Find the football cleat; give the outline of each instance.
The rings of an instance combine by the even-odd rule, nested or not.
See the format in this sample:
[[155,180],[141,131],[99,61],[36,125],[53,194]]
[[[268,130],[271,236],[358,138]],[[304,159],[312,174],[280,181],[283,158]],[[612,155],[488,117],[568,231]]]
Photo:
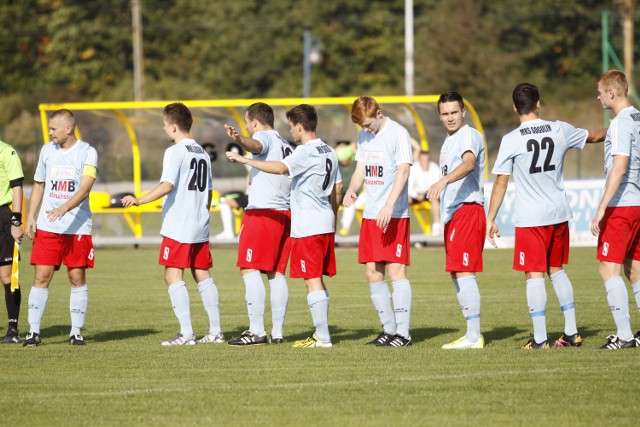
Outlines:
[[329,341],[323,341],[318,339],[314,333],[312,336],[304,340],[297,341],[293,344],[293,348],[328,348],[332,347],[332,343]]
[[173,339],[166,341],[162,342],[161,345],[164,346],[187,345],[195,345],[196,343],[195,339],[195,335],[188,337],[183,336],[180,332]]
[[272,335],[270,342],[272,344],[280,344],[284,343],[284,338],[280,336],[281,337],[273,337]]
[[400,335],[395,334],[397,335],[393,336],[391,340],[384,344],[380,345],[381,346],[400,347],[411,346],[412,342],[411,337],[406,338]]
[[79,346],[83,346],[86,344],[83,337],[81,335],[77,334],[70,336],[70,344],[72,345]]
[[215,335],[209,333],[199,340],[197,342],[202,344],[207,343],[221,343],[225,342],[224,336],[222,332],[219,333]]
[[27,335],[23,344],[24,347],[33,347],[37,346],[41,344],[41,338],[39,334],[34,332]]
[[6,336],[2,339],[1,343],[4,344],[16,344],[20,342],[18,330],[16,328],[10,327],[9,326]]
[[453,350],[472,349],[477,349],[484,348],[484,337],[481,335],[477,341],[473,342],[469,341],[466,336],[464,336],[453,342],[443,345],[442,349],[448,350],[455,349]]
[[630,340],[626,341],[622,340],[618,337],[614,335],[611,335],[606,338],[608,342],[598,348],[600,349],[613,350],[629,348],[634,348],[638,347],[637,339],[635,337]]
[[548,341],[549,340],[546,340],[541,343],[537,343],[534,338],[531,338],[526,344],[521,347],[522,349],[531,350],[545,350],[550,348]]
[[559,348],[562,347],[580,347],[582,344],[582,337],[577,333],[569,336],[563,333],[563,335],[553,343],[553,347]]
[[269,344],[268,338],[266,334],[262,336],[258,336],[247,330],[242,333],[240,337],[234,339],[228,340],[228,345],[235,346],[249,346],[262,345]]
[[374,339],[366,343],[366,345],[384,346],[385,345],[391,340],[394,338],[394,335],[386,333],[387,332],[382,332]]

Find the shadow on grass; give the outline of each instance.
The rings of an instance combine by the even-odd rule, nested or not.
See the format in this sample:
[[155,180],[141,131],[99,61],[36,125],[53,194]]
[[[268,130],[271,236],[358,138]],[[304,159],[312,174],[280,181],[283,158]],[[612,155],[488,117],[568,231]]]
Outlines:
[[504,340],[512,338],[517,335],[520,335],[527,332],[527,330],[521,328],[510,326],[503,327],[497,327],[490,330],[483,330],[483,334],[485,338],[485,342],[492,342]]
[[[159,331],[154,329],[129,329],[125,330],[116,330],[99,333],[95,335],[89,334],[86,335],[87,341],[96,342],[105,342],[115,340],[120,340],[133,338],[155,334],[159,333]],[[42,339],[49,338],[63,337],[68,340],[70,329],[70,325],[54,325],[42,329],[41,332]]]
[[[378,329],[344,329],[332,326],[330,328],[333,343],[344,341],[360,341],[367,342],[377,337],[380,332]],[[453,328],[416,328],[410,330],[411,337],[413,342],[421,342],[435,337],[453,332],[457,330]]]

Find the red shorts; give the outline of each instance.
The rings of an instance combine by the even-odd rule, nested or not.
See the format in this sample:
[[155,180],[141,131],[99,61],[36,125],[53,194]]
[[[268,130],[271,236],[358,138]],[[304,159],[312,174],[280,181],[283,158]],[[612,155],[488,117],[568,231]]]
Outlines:
[[291,216],[290,211],[284,211],[272,209],[251,209],[245,211],[239,236],[238,256],[236,265],[241,268],[259,270],[265,272],[275,271],[282,274],[286,273],[287,264],[291,250],[290,234]]
[[30,263],[33,265],[39,265],[54,266],[57,271],[63,262],[69,268],[94,268],[94,252],[91,235],[78,235],[53,233],[42,230],[37,230],[34,239]]
[[209,242],[193,243],[181,243],[167,237],[163,237],[161,245],[159,260],[159,264],[167,267],[180,268],[193,268],[203,270],[209,270],[212,266],[212,259],[209,247]]
[[486,214],[483,206],[475,203],[468,203],[461,206],[454,214],[451,220],[445,224],[444,239],[446,254],[446,264],[445,268],[447,272],[483,272],[483,261],[482,254],[486,232]]
[[298,238],[291,238],[291,254],[290,277],[309,279],[322,277],[324,275],[332,277],[336,274],[336,264],[334,250],[334,233],[330,233]]
[[517,271],[532,272],[547,272],[550,267],[560,267],[568,263],[569,251],[569,233],[568,222],[564,222],[559,224],[531,227],[515,227],[515,239],[513,269]]
[[600,224],[600,233],[598,237],[597,256],[598,260],[619,264],[623,264],[626,259],[640,260],[640,207],[634,206],[632,207],[607,207],[603,218]]
[[358,252],[358,262],[362,264],[372,262],[399,263],[399,264],[410,265],[410,225],[409,218],[392,218],[385,232],[382,229],[378,228],[374,219],[363,219],[360,232]]

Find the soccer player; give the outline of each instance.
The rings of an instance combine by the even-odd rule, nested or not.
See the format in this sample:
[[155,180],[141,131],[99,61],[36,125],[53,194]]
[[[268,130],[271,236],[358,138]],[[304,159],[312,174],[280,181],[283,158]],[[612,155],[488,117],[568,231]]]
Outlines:
[[442,178],[430,187],[427,194],[429,200],[437,200],[441,197],[442,216],[445,227],[444,239],[446,255],[446,271],[450,273],[462,312],[467,322],[467,332],[464,336],[453,342],[443,345],[442,349],[475,349],[484,347],[484,338],[481,332],[480,319],[480,295],[475,275],[483,270],[482,252],[486,233],[486,217],[484,209],[484,190],[485,156],[483,136],[476,130],[465,124],[464,119],[466,111],[462,96],[454,91],[441,94],[437,104],[439,117],[446,130],[447,136],[441,149],[440,158]]
[[322,275],[334,276],[336,272],[334,249],[335,217],[342,187],[338,169],[338,161],[335,151],[318,138],[316,133],[317,115],[315,108],[309,105],[301,104],[289,110],[286,114],[294,141],[301,144],[291,155],[280,161],[268,161],[252,160],[232,152],[225,153],[230,160],[249,165],[253,168],[272,174],[287,175],[291,178],[291,278],[304,278],[308,292],[307,299],[315,329],[311,337],[294,343],[293,347],[300,348],[314,347],[319,348],[332,347],[328,324],[329,293],[323,280]]
[[570,148],[583,149],[585,144],[604,140],[605,130],[589,131],[574,127],[562,121],[551,122],[539,118],[540,100],[539,90],[534,84],[522,83],[515,87],[512,94],[514,108],[520,119],[520,126],[503,137],[493,170],[496,177],[493,187],[487,219],[487,233],[489,242],[496,248],[495,236],[500,236],[495,220],[505,195],[510,174],[515,176],[515,210],[516,220],[513,270],[525,272],[528,307],[535,335],[522,347],[526,349],[549,349],[546,328],[546,308],[545,271],[550,278],[564,316],[565,324],[563,335],[553,343],[555,347],[573,347],[582,345],[582,339],[577,329],[572,285],[562,266],[568,262],[569,248],[569,232],[568,221],[572,215],[563,185],[563,159]]
[[225,341],[220,326],[218,290],[209,272],[212,265],[212,259],[209,247],[209,228],[210,218],[209,211],[212,193],[212,179],[210,157],[202,147],[189,135],[193,121],[190,110],[183,103],[174,103],[166,105],[163,112],[163,130],[170,140],[175,143],[164,152],[163,169],[159,184],[146,194],[138,198],[127,194],[122,200],[123,207],[138,206],[165,197],[162,210],[162,225],[160,233],[163,237],[158,264],[165,266],[164,277],[174,312],[180,324],[180,330],[174,338],[160,343],[164,346],[185,345],[196,345],[196,338],[191,323],[189,295],[183,277],[184,268],[190,268],[209,319],[209,331],[197,343],[221,343]]
[[[348,208],[357,198],[356,191],[365,183],[365,203],[359,241],[358,262],[366,265],[366,274],[373,303],[383,327],[382,333],[366,344],[399,347],[412,345],[412,341],[409,333],[412,291],[406,272],[406,267],[410,261],[410,232],[407,182],[412,161],[411,141],[408,131],[398,123],[385,116],[376,100],[370,97],[359,97],[354,101],[351,111],[352,121],[362,127],[357,137],[358,147],[356,157],[358,164],[342,203]],[[393,307],[391,301],[392,296],[385,279],[385,270],[388,274],[393,288]]]
[[[290,183],[288,177],[266,173],[257,168],[251,167],[249,179],[249,200],[243,217],[239,240],[237,263],[246,289],[245,297],[249,319],[249,329],[245,331],[237,338],[229,340],[228,345],[239,346],[265,345],[269,343],[264,322],[264,315],[266,303],[266,289],[260,273],[265,273],[270,284],[272,318],[271,343],[280,344],[285,340],[283,331],[288,301],[288,288],[285,276],[286,269],[291,249],[289,240],[291,223],[290,200]],[[234,127],[224,125],[228,136],[252,154],[252,158],[259,161],[281,161],[293,152],[291,145],[274,130],[274,114],[270,105],[261,102],[250,105],[247,109],[244,118],[246,128],[251,137],[242,137]]]
[[19,343],[18,320],[20,308],[21,294],[19,286],[12,288],[12,265],[19,260],[14,260],[14,247],[21,242],[23,236],[22,223],[23,182],[24,176],[20,160],[15,150],[9,145],[4,142],[0,141],[0,277],[4,285],[5,299],[8,317],[8,332],[1,342],[6,344]]
[[440,170],[437,164],[430,159],[430,151],[420,150],[418,156],[418,161],[411,166],[408,181],[409,204],[416,204],[426,200],[431,203],[431,213],[433,217],[431,229],[431,234],[436,237],[441,233],[440,210],[440,203],[439,199],[429,199],[427,195],[429,188],[440,179]]
[[638,144],[640,135],[640,111],[633,107],[628,98],[628,82],[624,73],[615,70],[611,70],[602,74],[598,81],[598,96],[603,108],[611,110],[617,115],[611,122],[607,132],[604,146],[606,183],[601,200],[591,225],[592,234],[598,236],[597,258],[600,262],[599,273],[606,289],[608,302],[617,330],[616,335],[610,335],[600,349],[612,349],[640,347],[640,331],[633,336],[630,324],[628,293],[622,277],[623,264],[625,274],[631,282],[637,305],[640,310],[640,224],[640,148]]
[[30,329],[23,346],[36,346],[41,343],[40,326],[49,295],[49,285],[56,270],[64,263],[67,267],[68,276],[71,287],[70,302],[71,328],[69,341],[73,345],[86,345],[80,330],[84,325],[88,301],[88,289],[85,269],[94,267],[94,253],[91,236],[92,220],[88,197],[96,178],[98,159],[96,150],[87,143],[76,138],[74,134],[76,123],[73,113],[65,108],[54,112],[49,118],[49,136],[52,142],[42,146],[34,178],[25,227],[25,233],[33,242],[31,264],[35,266],[34,282],[28,298],[28,318]]

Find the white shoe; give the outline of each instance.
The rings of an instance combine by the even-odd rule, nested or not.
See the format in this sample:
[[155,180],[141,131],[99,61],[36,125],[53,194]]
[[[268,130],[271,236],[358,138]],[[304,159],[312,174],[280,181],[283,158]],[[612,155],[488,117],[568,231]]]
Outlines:
[[439,223],[433,223],[431,227],[431,235],[434,236],[439,236],[441,233],[441,224]]
[[217,240],[233,240],[235,236],[234,237],[233,233],[228,233],[224,231],[214,236],[214,239]]
[[166,341],[162,342],[161,345],[163,346],[186,345],[195,345],[196,343],[195,338],[195,334],[190,337],[185,337],[180,333],[178,333],[173,339]]
[[196,342],[201,343],[224,343],[225,341],[222,331],[219,334],[213,335],[209,333],[199,340]]

